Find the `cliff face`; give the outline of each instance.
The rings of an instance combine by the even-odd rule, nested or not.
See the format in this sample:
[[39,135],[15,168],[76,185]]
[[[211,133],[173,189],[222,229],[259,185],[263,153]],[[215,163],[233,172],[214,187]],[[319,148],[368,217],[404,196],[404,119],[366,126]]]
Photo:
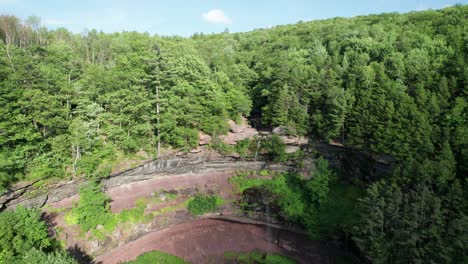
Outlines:
[[[295,170],[293,166],[285,164],[277,164],[261,160],[241,160],[237,158],[220,156],[193,154],[188,153],[182,156],[175,156],[149,161],[138,167],[111,176],[103,181],[104,188],[109,189],[129,183],[147,180],[157,177],[174,175],[219,172],[251,171],[264,169],[280,171]],[[329,161],[331,167],[349,178],[356,177],[372,180],[382,175],[387,175],[391,173],[392,166],[395,161],[390,157],[382,155],[377,155],[357,149],[315,142],[314,147],[319,153]],[[17,205],[22,205],[28,207],[41,207],[48,203],[54,203],[73,196],[77,194],[79,187],[85,180],[62,181],[45,187],[37,187],[32,183],[26,184],[15,189],[0,195],[0,211],[9,208],[13,208]],[[306,170],[313,170],[313,160],[309,159],[304,162],[307,166]]]
[[[157,177],[186,174],[220,172],[251,171],[264,169],[280,171],[286,171],[293,168],[287,165],[269,163],[265,161],[243,160],[227,157],[207,157],[192,155],[188,155],[184,157],[172,157],[155,160],[150,161],[136,168],[113,175],[108,178],[103,180],[103,185],[107,190],[125,184],[147,180]],[[28,207],[41,207],[48,203],[54,203],[78,194],[79,185],[85,180],[74,180],[72,181],[64,181],[42,188],[34,186],[34,182],[15,189],[1,195],[0,198],[0,210],[11,208],[21,205]]]

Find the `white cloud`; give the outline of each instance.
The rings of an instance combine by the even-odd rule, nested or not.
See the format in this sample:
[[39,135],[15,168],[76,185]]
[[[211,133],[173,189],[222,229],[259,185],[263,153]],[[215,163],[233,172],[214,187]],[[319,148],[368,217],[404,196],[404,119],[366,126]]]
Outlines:
[[232,22],[232,20],[227,16],[225,14],[222,10],[218,9],[214,9],[207,12],[208,13],[203,13],[202,16],[204,20],[211,23],[226,24],[231,24]]

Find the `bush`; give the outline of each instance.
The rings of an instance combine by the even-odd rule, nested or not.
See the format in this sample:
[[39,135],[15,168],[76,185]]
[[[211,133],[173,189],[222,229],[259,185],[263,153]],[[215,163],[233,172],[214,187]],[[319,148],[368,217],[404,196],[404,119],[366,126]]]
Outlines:
[[265,179],[260,178],[256,177],[252,177],[250,173],[239,173],[238,175],[234,176],[229,179],[229,183],[235,186],[237,190],[241,193],[245,190],[251,188],[260,186],[265,183]]
[[188,201],[188,203],[187,207],[189,211],[192,215],[196,215],[196,216],[205,214],[206,213],[215,211],[223,202],[224,201],[220,198],[212,195],[206,195],[199,193],[198,193]]
[[247,156],[249,152],[249,148],[251,143],[250,139],[247,138],[247,139],[242,140],[237,142],[237,143],[234,148],[235,148],[235,150],[239,155],[242,159],[243,158]]
[[80,198],[76,206],[72,210],[73,216],[69,216],[71,219],[76,218],[76,222],[80,225],[82,231],[86,232],[92,229],[95,229],[98,225],[102,225],[108,227],[106,228],[112,229],[112,225],[115,221],[114,216],[110,210],[110,199],[107,195],[102,192],[102,187],[96,183],[92,182],[80,188],[79,194]]
[[[339,218],[332,213],[330,209],[344,213],[348,209],[337,210],[334,205],[337,203],[342,205],[344,200],[339,197],[333,197],[335,200],[328,202],[328,198],[330,187],[334,180],[334,174],[329,170],[327,161],[320,157],[315,163],[316,167],[312,178],[308,180],[302,179],[298,174],[290,173],[273,174],[265,170],[260,171],[258,176],[247,173],[241,173],[229,179],[230,184],[234,185],[241,194],[246,190],[253,188],[262,189],[268,192],[274,200],[275,205],[279,208],[279,216],[287,220],[295,222],[303,225],[310,235],[316,238],[319,233],[324,233],[318,225],[320,224],[325,225],[326,218],[332,220],[334,224],[327,225],[325,228],[327,233],[330,233],[330,229],[339,228],[341,223],[345,224],[345,219]],[[351,199],[352,203],[355,203],[356,199]],[[325,216],[318,216],[321,212]],[[353,198],[354,197],[346,195],[345,197]],[[264,177],[270,175],[272,177]]]
[[329,182],[334,179],[334,174],[328,167],[328,161],[321,157],[319,157],[315,162],[315,169],[312,176],[312,180],[307,181],[306,186],[308,190],[312,200],[318,205],[322,204],[328,195],[329,189]]
[[84,174],[88,178],[96,180],[108,177],[111,171],[110,160],[114,160],[116,157],[116,149],[110,144],[102,147],[102,149],[97,149],[90,153],[83,154],[82,158],[78,162],[78,166],[77,175]]
[[270,159],[275,161],[282,162],[286,161],[287,157],[286,149],[285,151],[286,146],[282,139],[277,135],[273,135],[263,140],[261,144],[262,152],[267,155]]
[[218,140],[216,140],[216,142],[211,145],[212,148],[220,152],[221,154],[226,155],[233,153],[235,150],[234,146],[227,144]]

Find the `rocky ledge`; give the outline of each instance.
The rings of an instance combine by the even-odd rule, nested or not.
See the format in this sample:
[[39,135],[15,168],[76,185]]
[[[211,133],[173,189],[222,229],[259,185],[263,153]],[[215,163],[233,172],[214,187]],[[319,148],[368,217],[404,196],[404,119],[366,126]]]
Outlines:
[[[169,157],[149,161],[138,167],[119,173],[112,175],[103,181],[103,185],[107,189],[134,182],[142,181],[158,177],[185,174],[189,174],[219,172],[251,171],[264,169],[280,171],[292,170],[292,166],[281,164],[275,164],[261,160],[242,160],[230,157],[215,156],[215,157],[189,153],[181,156]],[[5,193],[0,196],[0,210],[11,208],[21,205],[28,207],[41,207],[48,203],[55,203],[67,198],[77,195],[79,187],[85,180],[80,178],[79,180],[63,181],[50,185],[41,187],[35,185],[36,182],[27,183]]]

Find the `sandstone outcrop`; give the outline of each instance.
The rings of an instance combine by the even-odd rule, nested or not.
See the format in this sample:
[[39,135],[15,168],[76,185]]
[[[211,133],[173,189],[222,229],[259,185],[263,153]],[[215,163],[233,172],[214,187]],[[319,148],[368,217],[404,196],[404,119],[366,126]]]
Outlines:
[[247,120],[243,117],[239,125],[234,122],[235,121],[229,120],[228,123],[230,126],[230,131],[227,135],[223,135],[219,136],[219,139],[223,142],[230,145],[234,145],[239,141],[249,138],[252,138],[258,135],[258,131],[254,128],[253,128],[249,125]]

